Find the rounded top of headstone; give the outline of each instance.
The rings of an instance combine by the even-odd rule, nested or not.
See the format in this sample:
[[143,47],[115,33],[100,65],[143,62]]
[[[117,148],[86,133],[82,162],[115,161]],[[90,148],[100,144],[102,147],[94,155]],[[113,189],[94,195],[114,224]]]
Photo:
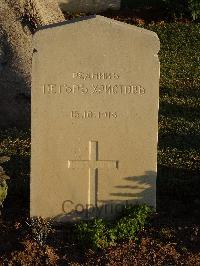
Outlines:
[[[126,38],[126,37],[134,39],[144,37],[144,43],[148,42],[148,46],[157,53],[159,52],[160,46],[159,38],[155,32],[122,22],[98,15],[93,15],[91,16],[83,17],[76,19],[71,20],[49,25],[42,27],[36,32],[34,36],[34,40],[41,39],[39,38],[43,35],[53,34],[59,34],[63,35],[64,33],[68,34],[68,31],[74,31],[73,34],[83,31],[88,34],[85,37],[87,38],[92,35],[103,34],[99,30],[104,27],[106,36],[106,31],[110,30],[112,34],[112,32],[117,31],[119,38]],[[121,33],[126,32],[126,36]]]

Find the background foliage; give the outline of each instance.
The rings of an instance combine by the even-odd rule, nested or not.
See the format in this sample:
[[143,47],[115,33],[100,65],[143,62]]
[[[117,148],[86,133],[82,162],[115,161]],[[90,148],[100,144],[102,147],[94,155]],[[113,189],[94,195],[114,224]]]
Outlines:
[[179,18],[186,17],[191,18],[194,20],[196,20],[200,18],[200,1],[198,0],[122,0],[122,8],[128,8],[132,9],[143,8],[151,8],[163,10],[166,14],[168,16],[175,18]]

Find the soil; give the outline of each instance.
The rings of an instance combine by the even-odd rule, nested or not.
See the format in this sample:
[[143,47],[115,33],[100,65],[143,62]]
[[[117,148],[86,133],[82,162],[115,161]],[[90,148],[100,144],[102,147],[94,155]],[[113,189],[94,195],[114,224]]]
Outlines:
[[62,227],[56,228],[49,233],[47,238],[42,239],[32,233],[26,219],[11,221],[1,220],[0,233],[0,263],[3,265],[139,265],[137,266],[146,265],[200,265],[200,225],[177,221],[167,221],[166,218],[155,216],[150,225],[138,235],[138,241],[119,243],[118,245],[102,250],[93,250],[81,247],[73,239],[71,229]]

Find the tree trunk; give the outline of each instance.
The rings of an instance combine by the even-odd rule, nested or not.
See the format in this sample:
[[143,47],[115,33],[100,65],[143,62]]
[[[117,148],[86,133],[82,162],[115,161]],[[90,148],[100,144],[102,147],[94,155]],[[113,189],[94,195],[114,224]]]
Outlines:
[[56,0],[1,0],[0,7],[0,127],[16,126],[18,127],[30,125],[30,114],[31,70],[32,46],[32,35],[37,27],[54,23],[64,21],[64,17],[58,5]]

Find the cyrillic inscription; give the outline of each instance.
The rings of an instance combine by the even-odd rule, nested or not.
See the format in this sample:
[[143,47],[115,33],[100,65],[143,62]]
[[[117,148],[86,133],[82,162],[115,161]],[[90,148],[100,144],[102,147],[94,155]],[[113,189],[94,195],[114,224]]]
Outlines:
[[146,92],[145,87],[144,89],[141,85],[129,84],[125,85],[121,84],[90,84],[92,85],[86,87],[84,84],[72,84],[74,85],[66,84],[44,84],[42,89],[43,93],[43,94],[52,95],[57,95],[61,94],[66,95],[101,95],[120,95],[118,94],[125,95],[144,95]]
[[95,79],[97,80],[104,79],[102,80],[113,79],[118,79],[120,78],[119,74],[115,73],[104,73],[100,72],[96,73],[88,73],[78,72],[74,72],[73,74],[73,78],[76,79],[91,80]]

